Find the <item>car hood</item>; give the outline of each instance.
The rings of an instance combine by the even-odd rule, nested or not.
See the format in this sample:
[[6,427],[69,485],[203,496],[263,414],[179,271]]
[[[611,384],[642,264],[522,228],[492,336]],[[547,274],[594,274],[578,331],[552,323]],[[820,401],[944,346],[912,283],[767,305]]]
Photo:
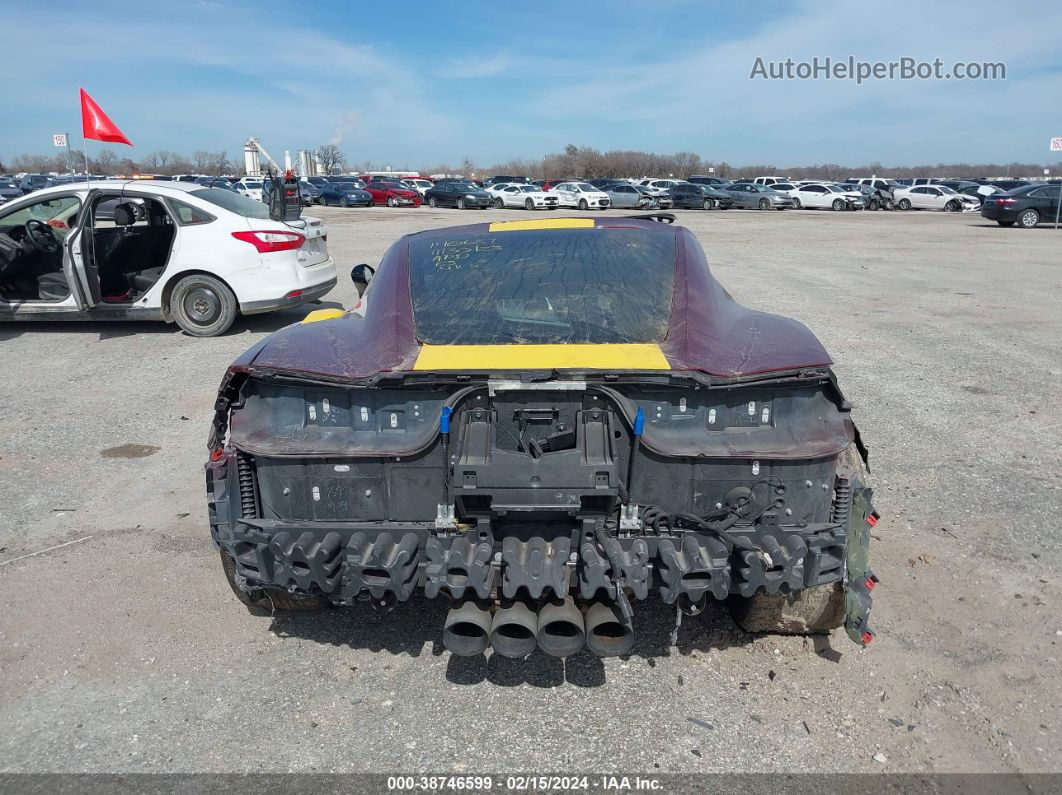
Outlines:
[[[676,269],[671,318],[664,340],[638,347],[651,347],[667,361],[667,369],[696,371],[727,378],[830,365],[832,361],[815,336],[798,321],[741,307],[714,279],[698,241],[687,229],[628,218],[619,219],[593,218],[595,227],[638,227],[676,237]],[[367,381],[387,373],[413,370],[423,345],[417,340],[411,303],[408,257],[410,236],[398,240],[386,253],[364,307],[360,299],[353,313],[322,322],[298,323],[271,334],[239,359],[234,366],[254,370],[305,373],[347,381]],[[492,225],[478,224],[417,233],[431,238],[452,239],[454,235],[485,233]],[[536,346],[564,350],[566,346]],[[465,348],[469,346],[432,346],[447,348]]]

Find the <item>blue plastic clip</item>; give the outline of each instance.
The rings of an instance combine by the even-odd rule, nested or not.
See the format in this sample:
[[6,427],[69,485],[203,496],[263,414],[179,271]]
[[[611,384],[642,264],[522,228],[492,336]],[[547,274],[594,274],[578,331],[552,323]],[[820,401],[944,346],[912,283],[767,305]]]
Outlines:
[[450,430],[450,421],[452,410],[449,406],[443,406],[441,410],[440,419],[440,432],[443,434],[449,434]]
[[639,407],[636,414],[633,425],[633,432],[635,437],[640,437],[642,434],[644,426],[644,413],[643,408]]

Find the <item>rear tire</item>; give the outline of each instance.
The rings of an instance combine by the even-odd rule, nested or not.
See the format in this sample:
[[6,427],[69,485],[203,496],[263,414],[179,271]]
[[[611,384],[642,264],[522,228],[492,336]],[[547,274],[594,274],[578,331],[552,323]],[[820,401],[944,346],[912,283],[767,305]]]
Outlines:
[[1024,229],[1030,229],[1036,227],[1040,220],[1039,213],[1033,209],[1028,209],[1021,212],[1017,220],[1018,226]]
[[222,334],[231,327],[238,313],[238,305],[232,290],[217,278],[203,274],[193,274],[180,279],[171,291],[169,302],[170,313],[177,324],[186,334],[199,337],[210,337]]
[[760,633],[801,634],[825,634],[844,624],[845,600],[841,583],[831,583],[802,590],[793,594],[783,595],[758,595],[748,598],[730,597],[727,604],[736,623],[747,632]]
[[802,206],[801,201],[797,198],[793,198],[793,209],[802,209]]
[[220,552],[223,571],[227,582],[238,600],[253,611],[263,611],[269,613],[279,611],[301,611],[320,610],[329,604],[316,596],[293,594],[274,588],[249,588],[245,590],[238,585],[235,561],[225,551]]

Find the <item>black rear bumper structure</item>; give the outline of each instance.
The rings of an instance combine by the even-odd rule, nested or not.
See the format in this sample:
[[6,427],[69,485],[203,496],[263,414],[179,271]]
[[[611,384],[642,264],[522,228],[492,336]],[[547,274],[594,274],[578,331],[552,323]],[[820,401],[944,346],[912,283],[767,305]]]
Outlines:
[[[336,387],[258,385],[259,405],[247,388],[221,396],[206,476],[212,540],[233,559],[239,586],[313,596],[342,607],[364,599],[388,605],[407,600],[416,592],[453,601],[455,613],[447,623],[447,645],[457,653],[479,653],[488,641],[504,653],[520,654],[535,637],[549,653],[569,653],[579,637],[598,654],[625,653],[634,604],[653,595],[692,615],[710,600],[794,595],[812,587],[845,585],[848,634],[864,646],[874,636],[867,625],[874,578],[867,564],[868,530],[875,520],[870,490],[851,463],[858,434],[822,388],[793,388],[757,391],[640,393],[613,387],[544,393],[527,390],[424,390],[360,397]],[[425,439],[418,449],[356,451],[391,432]],[[275,444],[275,433],[285,445],[323,445],[318,452],[292,450]],[[225,445],[229,413],[245,412]],[[725,454],[739,443],[755,449],[739,456]],[[300,423],[294,432],[273,427],[278,421]],[[710,455],[690,454],[697,445]]]

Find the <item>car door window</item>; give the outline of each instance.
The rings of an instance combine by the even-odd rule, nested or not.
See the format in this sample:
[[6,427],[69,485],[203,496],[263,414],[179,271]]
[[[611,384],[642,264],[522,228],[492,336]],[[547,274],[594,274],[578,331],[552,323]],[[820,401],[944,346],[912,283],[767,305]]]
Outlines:
[[56,237],[61,241],[65,240],[80,210],[81,202],[77,196],[60,196],[47,199],[33,203],[7,215],[0,217],[0,231],[8,232],[15,227],[21,227],[31,220],[38,220],[48,225]]

